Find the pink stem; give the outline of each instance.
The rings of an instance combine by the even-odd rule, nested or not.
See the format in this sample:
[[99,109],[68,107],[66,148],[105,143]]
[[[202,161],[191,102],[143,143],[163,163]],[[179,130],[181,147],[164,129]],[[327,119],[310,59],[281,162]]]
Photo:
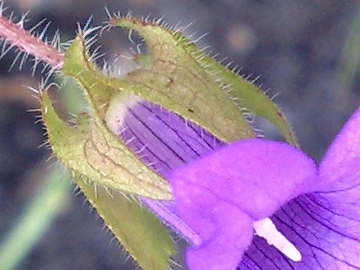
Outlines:
[[64,54],[57,49],[53,46],[48,44],[37,37],[32,35],[30,32],[23,29],[21,23],[16,24],[4,17],[0,15],[0,36],[7,42],[14,46],[18,47],[23,52],[33,55],[36,59],[41,60],[47,63],[54,68],[59,68],[62,66],[64,59]]

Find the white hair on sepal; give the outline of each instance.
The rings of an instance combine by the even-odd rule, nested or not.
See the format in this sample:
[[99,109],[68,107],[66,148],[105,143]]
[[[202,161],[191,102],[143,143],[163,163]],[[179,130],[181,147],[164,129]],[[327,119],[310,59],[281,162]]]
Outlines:
[[269,245],[272,245],[282,253],[290,259],[296,262],[302,261],[302,256],[298,249],[280,232],[277,229],[275,225],[270,218],[266,218],[255,222],[254,223],[253,227],[255,231],[255,235],[256,235],[265,239]]
[[117,134],[118,138],[119,137],[123,136],[123,133],[129,129],[127,125],[126,127],[125,125],[121,127],[122,128],[118,130],[116,134]]
[[[159,165],[160,163],[159,161],[155,160],[150,162],[148,161],[146,161],[145,164],[150,168],[158,173],[161,174],[162,171],[163,173],[163,167]],[[145,155],[143,155],[143,160],[144,160],[148,157]],[[151,168],[156,168],[154,169]],[[157,166],[158,165],[160,166]]]
[[[206,37],[209,33],[207,32],[195,38],[193,37],[197,35],[197,32],[193,32],[192,34],[188,35],[188,39],[191,40],[191,43],[188,44],[195,43],[199,43],[200,41],[201,40]],[[205,50],[207,49],[211,46],[207,46],[205,47],[201,48]]]
[[112,190],[108,187],[107,186],[103,186],[104,189],[107,194],[113,199],[114,199],[114,195],[112,194]]
[[147,147],[145,143],[144,145],[143,145],[139,148],[134,151],[134,154],[135,152],[137,156],[141,158],[141,157],[145,157],[146,156],[141,156],[141,154],[145,151]]
[[[101,46],[97,46],[94,48],[92,48],[97,41],[99,36],[99,29],[102,29],[102,26],[91,26],[92,16],[90,16],[87,20],[83,26],[81,26],[78,22],[77,27],[77,34],[81,36],[83,38],[85,45],[86,50],[89,54],[89,60],[93,62],[101,58],[105,55],[104,53],[100,53]],[[70,43],[65,45],[66,46],[67,46],[71,45],[71,41]]]
[[[135,60],[136,55],[142,55],[141,46],[143,45],[142,41],[136,45],[132,37],[133,30],[128,28],[128,39],[130,43],[136,46],[134,50],[133,46],[129,48],[129,54],[115,54],[115,58],[109,63],[104,60],[103,62],[102,71],[106,76],[116,77],[119,78],[123,77],[130,72],[138,69],[142,66]],[[100,28],[100,36],[106,31],[110,30],[114,27],[107,22]],[[111,15],[109,11],[106,7],[106,12],[110,20],[119,16],[122,17],[121,14]],[[129,14],[125,16],[130,16]]]
[[136,136],[132,136],[132,137],[128,139],[125,141],[124,142],[125,145],[127,146],[133,141],[136,139]]
[[249,124],[253,124],[255,120],[256,116],[253,112],[246,110],[248,109],[243,109],[242,113],[245,119],[246,119]]
[[79,186],[75,185],[73,185],[72,194],[76,197],[81,195],[82,193],[82,191]]
[[174,34],[181,33],[181,34],[186,32],[193,24],[193,21],[187,24],[188,25],[183,25],[179,22],[174,25],[173,28]]
[[137,53],[133,52],[131,53],[133,54],[119,54],[114,56],[116,56],[111,64],[106,61],[103,61],[102,72],[107,76],[118,78],[122,78],[123,77],[130,72],[136,70],[140,68],[140,65],[134,61],[134,55]]

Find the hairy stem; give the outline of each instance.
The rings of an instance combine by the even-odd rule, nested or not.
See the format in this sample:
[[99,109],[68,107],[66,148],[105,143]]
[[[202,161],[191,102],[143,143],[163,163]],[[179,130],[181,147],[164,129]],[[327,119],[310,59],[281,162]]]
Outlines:
[[24,29],[22,25],[22,20],[18,23],[13,23],[8,19],[0,15],[0,37],[5,40],[5,42],[10,44],[11,47],[17,47],[21,51],[28,54],[33,55],[37,59],[45,62],[54,68],[58,68],[62,66],[64,59],[64,54],[52,45],[48,44]]

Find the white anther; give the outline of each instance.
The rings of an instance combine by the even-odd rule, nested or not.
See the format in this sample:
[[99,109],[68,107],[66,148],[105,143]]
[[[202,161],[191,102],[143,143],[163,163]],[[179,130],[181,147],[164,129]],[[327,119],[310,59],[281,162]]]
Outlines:
[[266,239],[268,244],[272,245],[289,258],[293,261],[297,262],[301,261],[302,257],[301,253],[299,251],[282,233],[278,231],[275,225],[269,218],[267,218],[254,222],[254,226],[255,234]]

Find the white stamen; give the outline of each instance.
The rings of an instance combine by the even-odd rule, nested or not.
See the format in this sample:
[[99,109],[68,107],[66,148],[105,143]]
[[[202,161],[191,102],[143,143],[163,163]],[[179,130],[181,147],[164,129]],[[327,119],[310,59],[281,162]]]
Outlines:
[[290,259],[296,262],[301,261],[302,257],[301,253],[299,251],[282,233],[278,231],[275,225],[269,218],[265,218],[254,223],[254,228],[256,235],[257,235],[266,239],[268,244],[272,245],[285,255]]

